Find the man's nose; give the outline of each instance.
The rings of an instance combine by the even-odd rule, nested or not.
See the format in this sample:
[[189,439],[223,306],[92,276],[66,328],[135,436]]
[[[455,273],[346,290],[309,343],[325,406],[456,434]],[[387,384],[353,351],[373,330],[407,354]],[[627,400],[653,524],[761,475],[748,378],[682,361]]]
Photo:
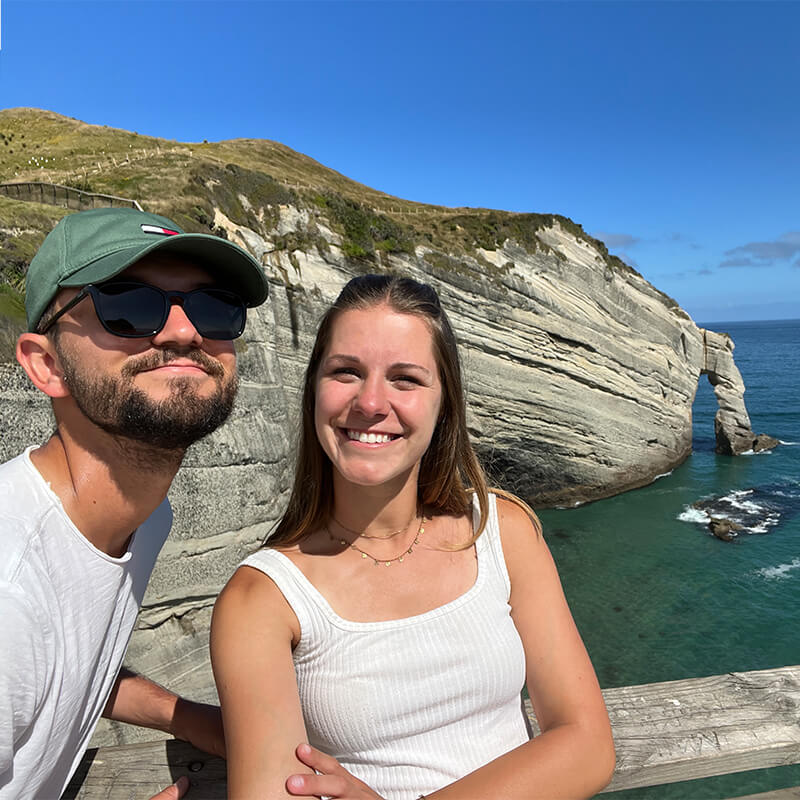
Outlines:
[[186,347],[191,346],[199,347],[203,340],[201,336],[179,302],[172,302],[166,322],[162,329],[151,338],[154,345],[161,346],[172,344]]

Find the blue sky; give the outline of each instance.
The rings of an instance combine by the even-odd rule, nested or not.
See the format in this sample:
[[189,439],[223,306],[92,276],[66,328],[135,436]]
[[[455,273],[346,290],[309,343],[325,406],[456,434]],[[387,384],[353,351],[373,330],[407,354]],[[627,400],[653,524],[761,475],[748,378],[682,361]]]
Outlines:
[[397,196],[428,203],[562,214],[575,220],[682,305],[698,322],[800,318],[800,3],[794,2],[472,2],[399,2],[156,0],[77,2],[73,0],[1,0],[0,105],[42,107],[86,121],[186,142],[244,137],[275,139],[358,181]]

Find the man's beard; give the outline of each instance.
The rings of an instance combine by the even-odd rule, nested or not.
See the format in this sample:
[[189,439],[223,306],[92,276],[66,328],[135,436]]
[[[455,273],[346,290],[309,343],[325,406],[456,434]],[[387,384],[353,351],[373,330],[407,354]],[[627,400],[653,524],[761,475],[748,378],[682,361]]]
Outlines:
[[[56,346],[66,383],[79,409],[89,420],[107,433],[135,441],[154,448],[171,451],[184,451],[193,443],[217,429],[229,416],[233,407],[238,387],[238,380],[235,372],[225,379],[224,367],[201,351],[180,352],[164,349],[138,359],[132,359],[123,365],[119,377],[101,376],[94,377],[78,370],[76,364]],[[178,377],[169,380],[169,397],[155,402],[132,382],[137,373],[168,363],[177,358],[188,358],[202,366],[217,383],[216,391],[208,398],[199,397],[195,391],[196,383],[192,378]]]

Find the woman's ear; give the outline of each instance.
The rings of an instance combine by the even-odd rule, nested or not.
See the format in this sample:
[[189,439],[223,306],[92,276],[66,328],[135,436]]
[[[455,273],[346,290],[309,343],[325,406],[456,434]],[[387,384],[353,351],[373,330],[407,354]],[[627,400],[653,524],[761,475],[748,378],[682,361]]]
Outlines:
[[51,398],[60,398],[69,396],[70,392],[66,384],[59,360],[50,338],[45,335],[26,332],[20,335],[17,342],[16,355],[18,361],[34,385]]

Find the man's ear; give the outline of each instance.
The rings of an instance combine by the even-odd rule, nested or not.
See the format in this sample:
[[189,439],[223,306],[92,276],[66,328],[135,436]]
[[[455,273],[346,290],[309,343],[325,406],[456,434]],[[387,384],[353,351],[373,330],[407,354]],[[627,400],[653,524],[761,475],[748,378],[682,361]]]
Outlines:
[[70,392],[66,384],[60,363],[50,338],[45,335],[26,332],[19,336],[16,349],[16,358],[35,386],[51,398],[60,398],[69,396]]

